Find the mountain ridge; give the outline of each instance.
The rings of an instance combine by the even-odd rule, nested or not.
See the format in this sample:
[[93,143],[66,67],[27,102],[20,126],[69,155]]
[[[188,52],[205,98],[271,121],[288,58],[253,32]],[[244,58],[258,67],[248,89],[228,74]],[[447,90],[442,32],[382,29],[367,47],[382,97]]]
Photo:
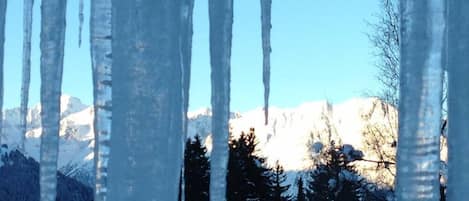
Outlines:
[[[235,112],[231,113],[230,128],[232,135],[236,137],[242,132],[249,132],[250,128],[254,128],[259,144],[258,154],[267,157],[267,164],[273,164],[278,160],[287,171],[300,171],[310,168],[312,163],[308,143],[315,141],[326,142],[332,140],[345,144],[350,144],[364,152],[366,156],[369,152],[363,144],[363,129],[370,121],[384,123],[389,113],[383,109],[385,104],[376,98],[355,98],[339,104],[332,104],[326,101],[319,101],[303,103],[296,107],[290,108],[269,107],[269,125],[264,125],[264,114],[261,108],[256,109],[241,113]],[[62,96],[61,101],[61,118],[60,141],[58,168],[67,175],[76,177],[86,183],[91,184],[92,176],[94,136],[93,131],[93,108],[84,104],[78,99],[71,96]],[[188,136],[192,137],[198,134],[205,140],[207,148],[211,151],[211,110],[207,108],[202,108],[188,113],[189,122],[188,129]],[[37,104],[28,111],[28,128],[26,146],[26,152],[34,158],[39,159],[40,136],[41,132],[40,121],[40,105]],[[5,135],[1,140],[14,147],[19,141],[19,108],[5,110]],[[374,112],[366,121],[363,116],[369,113]]]

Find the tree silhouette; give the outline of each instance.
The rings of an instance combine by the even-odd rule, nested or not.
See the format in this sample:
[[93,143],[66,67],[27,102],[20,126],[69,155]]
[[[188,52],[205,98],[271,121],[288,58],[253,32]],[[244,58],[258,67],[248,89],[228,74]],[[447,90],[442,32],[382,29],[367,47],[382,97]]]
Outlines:
[[206,148],[202,144],[199,136],[195,136],[194,140],[187,140],[186,144],[185,157],[185,168],[184,172],[185,188],[185,201],[209,201],[209,190],[210,166]]
[[265,158],[256,155],[257,147],[257,142],[253,128],[249,134],[242,133],[238,139],[230,139],[230,155],[228,167],[228,192],[228,201],[237,201],[254,200],[269,201],[273,200],[273,182],[272,184],[273,172],[266,166]]
[[291,185],[283,185],[286,180],[286,175],[285,175],[283,167],[280,165],[278,161],[277,161],[272,171],[273,171],[272,179],[273,195],[273,201],[288,201],[292,200],[290,195],[286,195],[290,186]]
[[363,195],[364,191],[362,187],[363,183],[363,179],[359,176],[351,162],[356,160],[355,156],[360,156],[360,154],[356,153],[351,146],[347,145],[341,146],[336,146],[334,141],[332,141],[324,154],[325,159],[324,163],[317,164],[315,169],[310,172],[309,176],[307,196],[309,200],[320,201],[358,201]]
[[296,197],[296,201],[306,201],[306,196],[304,190],[304,185],[302,177],[299,177],[297,184],[297,189],[298,189]]

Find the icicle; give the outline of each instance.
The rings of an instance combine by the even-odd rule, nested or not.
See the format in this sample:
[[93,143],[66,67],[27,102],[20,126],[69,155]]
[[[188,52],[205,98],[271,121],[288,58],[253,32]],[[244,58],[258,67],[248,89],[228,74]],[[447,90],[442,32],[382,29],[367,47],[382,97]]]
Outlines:
[[57,173],[58,145],[60,121],[60,102],[63,64],[65,31],[66,7],[66,0],[42,0],[41,11],[42,20],[41,25],[41,41],[40,45],[41,53],[41,118],[42,128],[40,154],[40,201],[56,201]]
[[183,113],[184,109],[183,96],[183,84],[181,44],[181,31],[182,1],[166,0],[155,1],[149,0],[126,0],[124,1],[113,1],[112,8],[112,47],[113,51],[112,74],[113,84],[112,97],[112,125],[111,150],[109,160],[108,200],[117,201],[142,200],[177,200],[180,180],[180,170],[182,163],[182,149],[181,136],[183,132]]
[[29,98],[30,77],[31,65],[31,46],[32,24],[32,16],[34,0],[24,0],[23,17],[23,59],[22,63],[23,67],[21,94],[20,121],[21,139],[20,146],[20,150],[25,151],[25,143],[27,127],[28,100]]
[[112,61],[112,55],[111,12],[112,8],[111,4],[111,0],[91,0],[90,25],[90,43],[92,63],[93,83],[94,105],[95,109],[94,116],[94,126],[95,142],[94,149],[95,181],[95,201],[103,201],[107,200],[107,175],[110,146],[111,131],[112,105],[112,79],[111,75]]
[[[184,108],[183,115],[184,116],[183,123],[183,133],[181,143],[184,145],[187,138],[187,130],[188,122],[187,115],[189,103],[190,74],[191,72],[191,57],[192,45],[193,25],[192,20],[193,16],[194,0],[184,0],[182,8],[181,37],[182,64],[182,70],[183,104]],[[181,166],[181,182],[180,187],[181,201],[185,201],[185,190],[184,169],[184,165]],[[181,158],[184,163],[184,155],[185,146],[182,146]]]
[[469,1],[465,0],[448,0],[448,31],[447,64],[448,74],[448,136],[448,173],[447,196],[448,201],[468,200],[469,194],[466,187],[469,185],[469,175],[467,171],[469,168],[469,159],[467,155],[469,152],[469,147],[467,144],[469,141],[469,126],[468,122],[469,116],[469,107],[468,103],[469,97],[469,91],[467,77],[469,74],[469,58],[467,54],[469,51],[469,24],[467,23],[469,19]]
[[5,31],[5,20],[6,16],[7,0],[0,0],[0,146],[2,142],[1,139],[3,135],[3,93],[4,95],[3,90],[4,89],[3,84],[4,84],[3,77],[3,71],[4,51]]
[[271,30],[271,8],[272,0],[260,0],[261,4],[261,11],[262,33],[262,37],[263,59],[263,73],[264,95],[264,105],[265,121],[265,125],[269,124],[268,123],[269,100],[270,90],[270,64],[271,44],[270,40]]
[[211,155],[210,195],[210,201],[222,201],[226,200],[226,179],[228,159],[229,115],[230,117],[230,64],[232,35],[233,13],[233,0],[227,0],[222,1],[218,0],[209,0],[210,39],[211,76],[212,93],[211,101],[213,113],[212,118],[213,147]]
[[190,82],[191,64],[192,42],[193,28],[192,18],[194,5],[194,0],[185,0],[184,2],[182,14],[183,14],[181,26],[181,40],[182,62],[182,73],[183,77],[182,81],[183,91],[184,116],[184,131],[183,142],[184,144],[186,139],[187,133],[187,115],[189,103],[189,94]]
[[79,47],[81,47],[82,39],[82,30],[84,18],[83,9],[84,11],[84,4],[83,0],[79,0],[79,34],[78,38],[79,36],[78,43],[79,43]]
[[445,23],[444,0],[424,1],[402,0],[400,12],[401,18],[401,51],[401,61],[400,90],[401,94],[399,104],[399,131],[397,161],[397,179],[396,196],[398,201],[440,201],[440,187],[439,183],[440,161],[440,134],[443,63],[442,59],[444,43]]

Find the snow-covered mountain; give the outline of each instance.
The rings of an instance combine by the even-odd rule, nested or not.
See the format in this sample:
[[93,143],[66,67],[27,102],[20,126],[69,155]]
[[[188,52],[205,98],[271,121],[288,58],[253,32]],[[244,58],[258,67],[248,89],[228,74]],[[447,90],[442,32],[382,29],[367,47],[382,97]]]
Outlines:
[[[266,157],[269,164],[273,164],[278,160],[287,171],[300,171],[311,167],[312,162],[310,155],[309,145],[314,142],[321,142],[326,144],[331,140],[345,144],[350,144],[364,152],[366,158],[372,160],[380,160],[379,153],[370,146],[370,140],[364,137],[370,129],[376,128],[383,132],[388,132],[383,139],[377,139],[380,144],[380,149],[391,155],[394,149],[391,135],[394,128],[386,129],[390,120],[394,122],[396,113],[394,109],[373,98],[357,98],[335,105],[322,101],[306,103],[294,108],[282,108],[270,107],[269,125],[264,125],[264,114],[262,108],[243,113],[233,113],[230,120],[232,136],[238,136],[242,132],[249,132],[250,128],[254,128],[256,136],[259,141],[259,154]],[[70,96],[63,96],[61,100],[61,121],[59,157],[59,167],[62,172],[88,183],[92,180],[91,171],[93,160],[93,108],[85,105],[78,99]],[[41,132],[40,113],[39,103],[28,111],[28,130],[26,146],[26,153],[39,160],[40,136]],[[188,131],[190,136],[201,135],[210,151],[211,113],[210,109],[206,108],[190,112],[188,116],[190,120]],[[11,147],[19,143],[20,135],[18,127],[19,123],[19,108],[5,111],[4,119],[5,125],[4,129],[5,135],[1,138],[2,143],[7,143]],[[359,165],[361,171],[373,180],[383,176],[375,172],[376,163],[364,163]],[[381,181],[388,184],[393,181],[390,177],[389,181]]]

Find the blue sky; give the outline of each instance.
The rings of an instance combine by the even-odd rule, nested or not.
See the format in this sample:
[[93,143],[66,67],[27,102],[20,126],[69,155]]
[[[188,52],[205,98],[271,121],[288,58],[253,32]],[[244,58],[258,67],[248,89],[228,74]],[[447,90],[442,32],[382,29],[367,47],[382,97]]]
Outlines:
[[[373,66],[375,59],[372,55],[373,49],[365,34],[370,30],[365,21],[372,21],[378,10],[378,0],[356,0],[352,1],[338,0],[273,0],[272,21],[272,49],[271,106],[292,107],[304,102],[327,99],[333,102],[340,102],[354,97],[363,96],[364,92],[377,91],[380,86],[376,78],[376,70]],[[244,111],[260,107],[263,103],[261,35],[260,30],[260,9],[258,0],[235,0],[234,12],[232,63],[232,77],[231,81],[232,91],[231,110],[236,111]],[[89,1],[85,1],[85,17],[82,47],[78,48],[78,0],[68,0],[66,41],[62,92],[77,97],[89,105],[92,101],[91,64],[89,56],[88,31]],[[190,110],[210,106],[210,76],[208,19],[207,0],[195,0],[194,21],[193,55],[190,100]],[[5,71],[5,92],[4,108],[18,107],[20,102],[22,43],[22,0],[8,0],[4,67]],[[39,102],[40,77],[39,72],[40,53],[39,48],[40,20],[40,1],[36,0],[33,20],[32,67],[30,105]]]

